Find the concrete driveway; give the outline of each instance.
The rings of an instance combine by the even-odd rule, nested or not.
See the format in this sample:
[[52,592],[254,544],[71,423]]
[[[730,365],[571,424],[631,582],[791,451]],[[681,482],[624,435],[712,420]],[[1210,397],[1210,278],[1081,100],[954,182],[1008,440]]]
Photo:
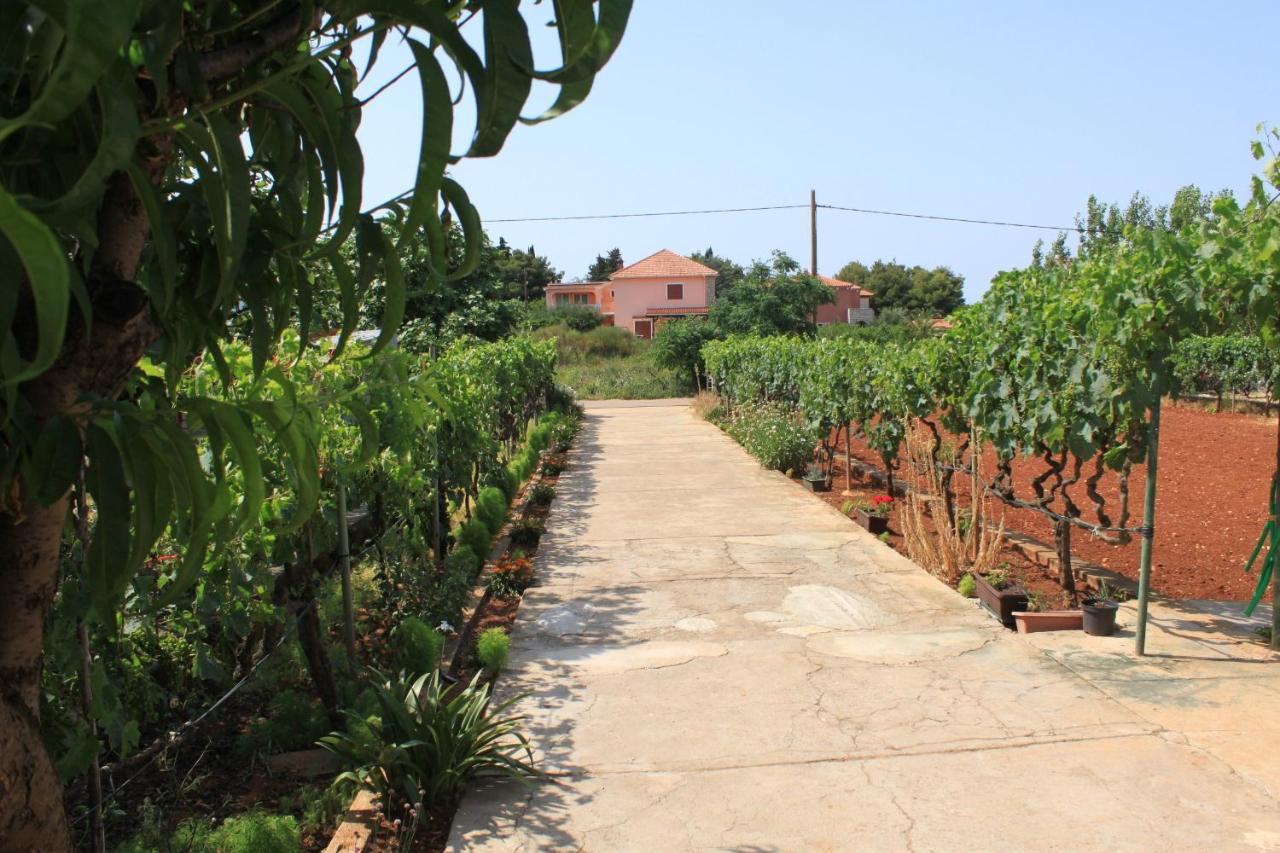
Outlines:
[[1091,639],[1080,634],[1012,635],[941,583],[781,476],[761,469],[735,444],[676,400],[654,405],[594,405],[561,483],[537,561],[539,585],[527,592],[516,624],[511,665],[498,694],[526,693],[517,705],[549,782],[485,784],[467,795],[455,820],[450,847],[457,850],[1195,850],[1280,850],[1280,682],[1265,650],[1248,640],[1248,626],[1226,611],[1157,608],[1149,659],[1133,659],[1129,635]]

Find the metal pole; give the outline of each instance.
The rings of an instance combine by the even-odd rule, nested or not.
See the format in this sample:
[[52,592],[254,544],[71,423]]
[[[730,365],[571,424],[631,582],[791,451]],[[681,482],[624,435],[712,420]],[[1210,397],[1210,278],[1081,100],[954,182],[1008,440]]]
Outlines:
[[811,254],[810,274],[816,276],[818,273],[817,250],[817,218],[816,191],[811,189],[810,196]]
[[356,665],[356,649],[351,577],[351,563],[345,485],[339,480],[336,491],[339,550],[341,565],[342,598],[344,622],[344,635],[349,671],[354,672]]
[[1135,650],[1138,655],[1145,655],[1145,647],[1154,527],[1161,402],[1163,391],[1162,383],[1157,379],[1155,383],[1156,394],[1152,409],[1148,440],[1143,525],[1140,555],[1140,569]]

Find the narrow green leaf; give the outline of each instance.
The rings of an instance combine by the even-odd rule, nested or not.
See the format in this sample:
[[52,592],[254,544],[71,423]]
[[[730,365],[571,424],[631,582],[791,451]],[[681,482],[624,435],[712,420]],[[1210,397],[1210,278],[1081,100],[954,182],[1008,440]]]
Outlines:
[[66,325],[71,288],[69,262],[56,236],[32,214],[19,205],[14,197],[0,187],[0,233],[7,239],[20,260],[27,276],[34,310],[37,341],[35,356],[16,374],[4,376],[4,386],[12,385],[40,374],[52,364],[61,348]]

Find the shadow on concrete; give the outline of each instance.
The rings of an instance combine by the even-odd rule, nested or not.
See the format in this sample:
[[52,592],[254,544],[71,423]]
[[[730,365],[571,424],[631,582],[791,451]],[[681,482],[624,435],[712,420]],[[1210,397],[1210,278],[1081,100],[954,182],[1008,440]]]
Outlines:
[[[510,841],[524,830],[552,849],[576,849],[581,841],[564,830],[572,811],[594,800],[591,794],[572,791],[560,780],[588,775],[569,761],[574,751],[574,730],[579,714],[557,713],[567,706],[585,703],[585,689],[572,662],[556,663],[552,659],[576,649],[635,645],[642,641],[625,639],[619,630],[622,623],[640,610],[636,600],[646,587],[621,579],[620,586],[593,586],[589,593],[590,618],[582,632],[546,633],[523,604],[515,624],[512,666],[500,677],[494,692],[495,702],[521,697],[515,710],[525,715],[523,731],[535,753],[537,766],[550,776],[527,785],[512,780],[486,780],[469,791],[463,803],[471,812],[465,847],[496,840]],[[597,571],[609,561],[588,547],[572,544],[584,530],[580,510],[594,502],[599,488],[595,466],[605,454],[599,433],[601,417],[588,412],[560,479],[537,556],[534,590],[549,583],[571,582],[590,566]],[[528,789],[513,795],[519,787]]]

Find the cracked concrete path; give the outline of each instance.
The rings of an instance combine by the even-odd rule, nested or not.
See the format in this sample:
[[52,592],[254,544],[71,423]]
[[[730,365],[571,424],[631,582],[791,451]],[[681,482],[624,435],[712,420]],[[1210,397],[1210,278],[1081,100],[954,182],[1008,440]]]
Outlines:
[[707,850],[1280,850],[1280,701],[1280,684],[1266,653],[1243,641],[1204,644],[1192,636],[1230,621],[1208,611],[1183,614],[1157,608],[1151,658],[1133,659],[1129,638],[1010,634],[948,588],[791,482],[761,469],[737,445],[676,400],[656,405],[589,405],[586,426],[563,476],[537,559],[538,585],[527,592],[515,627],[510,668],[500,680],[499,695],[527,694],[516,704],[549,782],[485,784],[468,793],[454,821],[450,850]]

